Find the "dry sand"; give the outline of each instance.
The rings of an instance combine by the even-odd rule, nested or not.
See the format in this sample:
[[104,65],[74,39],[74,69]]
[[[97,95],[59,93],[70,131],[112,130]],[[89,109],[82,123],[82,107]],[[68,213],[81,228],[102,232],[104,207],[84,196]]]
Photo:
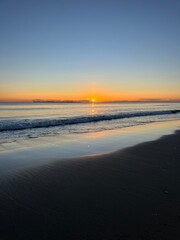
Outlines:
[[163,137],[156,141],[145,143],[110,154],[100,156],[86,157],[75,159],[62,160],[40,167],[30,169],[20,173],[15,176],[10,176],[5,180],[1,179],[0,186],[0,239],[49,240],[57,239],[62,240],[91,240],[96,240],[140,239],[167,240],[180,239],[180,130],[175,134]]

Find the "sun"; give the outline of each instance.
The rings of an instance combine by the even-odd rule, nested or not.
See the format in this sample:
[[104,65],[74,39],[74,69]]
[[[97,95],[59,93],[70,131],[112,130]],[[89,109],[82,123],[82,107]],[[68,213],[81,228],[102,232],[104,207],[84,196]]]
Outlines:
[[94,97],[89,97],[88,100],[90,103],[94,103],[97,102],[96,98]]
[[95,103],[95,99],[93,98],[91,98],[91,102],[94,103]]

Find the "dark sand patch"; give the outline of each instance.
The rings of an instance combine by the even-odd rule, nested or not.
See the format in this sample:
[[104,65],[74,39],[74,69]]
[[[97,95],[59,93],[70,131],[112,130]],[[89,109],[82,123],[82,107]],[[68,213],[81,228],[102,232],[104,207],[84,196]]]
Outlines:
[[175,134],[166,136],[156,141],[145,143],[120,151],[110,154],[100,156],[90,157],[68,160],[64,160],[40,167],[34,168],[18,174],[0,182],[0,239],[24,239],[40,240],[46,239],[50,240],[54,239],[67,240],[96,239],[100,240],[137,239],[161,239],[165,240],[180,239],[180,131]]

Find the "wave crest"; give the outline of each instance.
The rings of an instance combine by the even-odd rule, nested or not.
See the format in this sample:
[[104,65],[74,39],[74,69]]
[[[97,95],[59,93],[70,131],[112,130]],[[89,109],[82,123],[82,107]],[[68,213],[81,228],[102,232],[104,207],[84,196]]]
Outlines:
[[147,116],[164,115],[175,114],[180,113],[180,110],[166,110],[162,111],[151,111],[127,113],[120,113],[112,115],[104,115],[88,116],[76,117],[61,119],[37,119],[11,120],[1,120],[0,123],[0,132],[5,131],[11,131],[28,129],[37,128],[42,128],[60,126],[70,125],[75,124],[79,124],[95,122],[113,120],[128,118],[142,117]]

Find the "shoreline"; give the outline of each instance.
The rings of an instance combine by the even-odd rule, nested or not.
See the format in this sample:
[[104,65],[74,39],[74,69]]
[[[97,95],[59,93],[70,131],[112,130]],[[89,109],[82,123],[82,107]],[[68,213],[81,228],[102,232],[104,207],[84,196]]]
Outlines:
[[20,142],[15,142],[8,144],[0,145],[0,175],[6,175],[7,173],[11,173],[31,168],[32,167],[42,166],[45,164],[53,162],[60,159],[68,159],[86,156],[99,155],[105,154],[112,153],[118,150],[137,145],[141,143],[150,141],[155,140],[164,135],[170,134],[174,132],[175,130],[180,128],[180,120],[172,120],[172,121],[153,123],[138,126],[106,131],[89,133],[87,134],[77,134],[65,136],[51,137],[32,139]]
[[91,240],[95,239],[100,240],[139,239],[156,240],[160,239],[167,240],[180,238],[180,194],[179,190],[180,184],[180,151],[179,147],[180,139],[180,129],[176,133],[162,137],[155,141],[146,142],[111,153],[103,155],[85,157],[51,162],[44,165],[31,168],[0,182],[0,238],[5,239],[44,239],[79,240],[84,239]]

